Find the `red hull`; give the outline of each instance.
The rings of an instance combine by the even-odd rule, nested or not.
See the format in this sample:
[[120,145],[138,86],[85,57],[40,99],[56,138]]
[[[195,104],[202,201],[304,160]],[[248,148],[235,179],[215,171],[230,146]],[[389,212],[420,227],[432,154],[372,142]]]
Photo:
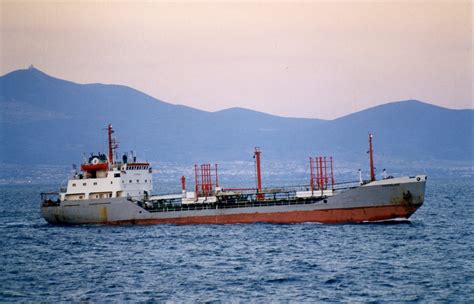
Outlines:
[[289,223],[287,224],[310,222],[325,223],[329,224],[355,222],[376,221],[386,220],[398,218],[408,218],[422,205],[412,206],[400,206],[365,207],[359,208],[304,211],[281,212],[236,214],[208,216],[200,216],[158,219],[144,219],[128,220],[107,222],[106,224],[113,224],[117,225],[128,224],[228,224],[251,223],[261,222],[264,223]]

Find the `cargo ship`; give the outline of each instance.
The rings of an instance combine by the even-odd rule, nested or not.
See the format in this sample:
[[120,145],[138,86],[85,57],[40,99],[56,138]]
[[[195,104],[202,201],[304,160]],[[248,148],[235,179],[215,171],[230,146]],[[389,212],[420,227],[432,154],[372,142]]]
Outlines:
[[337,223],[356,223],[403,219],[407,219],[423,204],[427,175],[397,177],[385,176],[379,180],[376,179],[372,147],[373,135],[369,134],[370,179],[364,181],[359,169],[359,181],[336,184],[333,173],[333,158],[321,156],[309,158],[309,181],[307,185],[295,187],[263,188],[262,184],[261,165],[261,151],[258,147],[254,151],[256,183],[256,188],[227,188],[219,185],[218,165],[204,164],[194,166],[194,186],[191,192],[186,190],[186,176],[181,176],[181,193],[164,195],[153,195],[153,170],[149,162],[137,160],[135,154],[124,153],[119,161],[115,154],[117,147],[112,126],[108,124],[108,154],[91,154],[68,181],[67,186],[56,193],[41,193],[41,214],[49,224],[106,224],[110,225],[133,224],[222,224],[265,223],[298,223],[311,222],[332,224]]

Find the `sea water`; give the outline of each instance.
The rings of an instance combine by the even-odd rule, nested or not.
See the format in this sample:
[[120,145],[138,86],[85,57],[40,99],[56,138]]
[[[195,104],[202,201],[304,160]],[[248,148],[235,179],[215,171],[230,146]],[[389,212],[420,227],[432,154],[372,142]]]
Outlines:
[[0,302],[23,301],[160,301],[183,302],[229,301],[256,302],[280,301],[289,302],[340,301],[425,301],[474,302],[474,179],[428,179],[425,203],[412,217],[409,222],[396,222],[365,224],[341,224],[335,225],[309,224],[279,225],[275,224],[207,225],[102,226],[90,225],[65,227],[48,225],[40,216],[39,192],[55,190],[56,185],[20,185],[0,187]]

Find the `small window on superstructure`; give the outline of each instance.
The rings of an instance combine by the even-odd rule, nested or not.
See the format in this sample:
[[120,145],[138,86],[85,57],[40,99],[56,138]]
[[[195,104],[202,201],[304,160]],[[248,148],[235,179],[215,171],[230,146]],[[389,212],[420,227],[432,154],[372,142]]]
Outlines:
[[97,182],[94,182],[93,185],[97,185]]
[[132,183],[132,180],[129,180],[129,183]]
[[79,199],[82,199],[83,197],[84,196],[79,196]]
[[74,187],[77,185],[74,183],[71,185]]
[[147,183],[147,180],[145,178],[144,182]]
[[138,184],[139,182],[138,178],[137,180],[136,180]]
[[115,172],[114,177],[120,177],[120,173],[116,173]]
[[111,181],[110,184],[113,184],[113,181]]
[[83,183],[83,186],[86,186],[87,184],[88,183]]

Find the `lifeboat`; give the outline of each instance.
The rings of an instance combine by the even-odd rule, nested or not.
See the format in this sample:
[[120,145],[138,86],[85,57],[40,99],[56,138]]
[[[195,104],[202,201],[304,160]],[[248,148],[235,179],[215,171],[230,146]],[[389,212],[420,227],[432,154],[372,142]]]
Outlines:
[[91,156],[88,163],[82,164],[81,166],[81,170],[89,172],[90,171],[96,171],[107,170],[108,168],[108,162],[103,160],[107,159],[105,157],[105,156],[100,155],[98,156]]
[[96,171],[107,170],[108,168],[108,163],[101,163],[93,164],[89,163],[87,164],[82,164],[81,166],[81,170],[84,171]]

